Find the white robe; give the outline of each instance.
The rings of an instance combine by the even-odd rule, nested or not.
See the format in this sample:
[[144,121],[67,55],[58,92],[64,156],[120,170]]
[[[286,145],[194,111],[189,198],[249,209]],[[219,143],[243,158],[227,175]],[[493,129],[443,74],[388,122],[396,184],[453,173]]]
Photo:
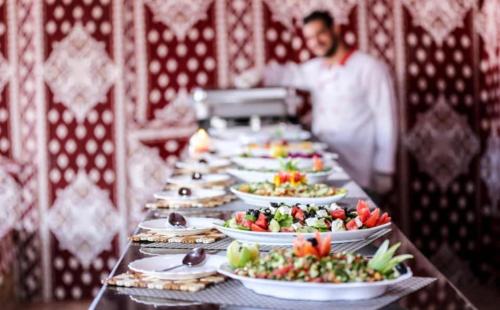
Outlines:
[[299,65],[295,64],[280,65],[274,64],[267,66],[264,71],[264,85],[287,86],[308,90],[312,97],[312,131],[322,141],[326,142],[333,151],[339,154],[339,162],[352,177],[363,187],[371,187],[373,172],[388,174],[394,173],[397,142],[396,104],[393,85],[390,74],[384,63],[365,53],[356,50],[347,58],[345,63],[332,66],[328,66],[323,58],[316,58]]

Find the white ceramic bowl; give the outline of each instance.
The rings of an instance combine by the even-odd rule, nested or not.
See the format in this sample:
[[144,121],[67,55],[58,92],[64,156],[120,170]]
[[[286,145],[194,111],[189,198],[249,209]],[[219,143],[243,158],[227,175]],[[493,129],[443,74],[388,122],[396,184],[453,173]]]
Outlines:
[[265,207],[269,206],[271,202],[278,203],[283,203],[288,205],[303,204],[329,205],[330,204],[339,201],[347,195],[347,191],[331,196],[321,197],[290,197],[268,196],[264,196],[242,192],[238,190],[234,187],[229,188],[236,196],[244,201],[249,204],[257,206]]
[[[217,223],[213,226],[219,231],[232,238],[243,242],[264,244],[269,245],[292,245],[296,237],[300,235],[307,239],[315,237],[315,233],[280,232],[259,232],[242,230],[226,227],[224,227],[222,223]],[[358,241],[366,239],[382,230],[390,228],[391,223],[387,223],[376,227],[365,229],[341,231],[337,232],[321,232],[320,234],[323,238],[330,234],[331,236],[332,243],[342,243]]]
[[343,283],[336,284],[332,283],[318,283],[291,281],[260,279],[241,276],[234,274],[229,265],[225,263],[218,268],[218,272],[228,277],[241,281],[243,285],[258,294],[266,295],[285,299],[318,301],[337,300],[358,300],[374,298],[383,294],[389,286],[408,279],[413,276],[410,269],[404,274],[393,280],[386,280],[377,282]]
[[[230,168],[226,172],[241,180],[248,183],[257,182],[266,182],[264,181],[272,182],[276,172],[271,172],[250,170],[234,168]],[[328,171],[311,173],[305,173],[308,182],[313,184],[318,183],[325,183],[329,178],[332,173],[333,169]]]

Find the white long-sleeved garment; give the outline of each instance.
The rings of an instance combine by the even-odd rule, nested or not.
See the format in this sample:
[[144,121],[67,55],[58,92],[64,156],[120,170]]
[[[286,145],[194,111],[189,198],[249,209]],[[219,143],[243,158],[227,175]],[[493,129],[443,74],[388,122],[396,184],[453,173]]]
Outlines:
[[310,91],[312,98],[312,130],[317,137],[328,144],[331,150],[339,154],[339,161],[350,175],[363,187],[371,187],[373,172],[388,174],[394,173],[397,138],[396,105],[393,84],[388,69],[384,64],[368,54],[355,50],[342,64],[328,66],[323,58],[316,58],[302,64],[272,65],[267,66],[264,71],[264,85],[286,86],[304,89]]

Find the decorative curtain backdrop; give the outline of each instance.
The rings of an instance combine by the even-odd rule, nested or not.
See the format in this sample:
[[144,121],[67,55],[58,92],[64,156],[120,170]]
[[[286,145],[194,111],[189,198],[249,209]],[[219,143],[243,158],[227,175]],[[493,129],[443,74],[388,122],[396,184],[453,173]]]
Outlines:
[[499,228],[500,171],[500,0],[335,0],[195,0],[187,1],[165,0],[0,0],[0,288],[5,295],[11,292],[13,282],[24,298],[45,297],[59,300],[89,298],[97,292],[101,281],[114,265],[131,229],[143,215],[142,205],[162,184],[196,126],[187,98],[192,87],[231,87],[233,75],[253,66],[262,66],[269,61],[304,61],[311,57],[301,36],[300,23],[303,16],[317,8],[328,9],[343,28],[345,42],[384,60],[392,69],[398,90],[401,133],[398,185],[393,211],[400,212],[399,223],[425,254],[432,255],[444,244],[461,256],[473,261],[480,271],[487,271],[499,259]]

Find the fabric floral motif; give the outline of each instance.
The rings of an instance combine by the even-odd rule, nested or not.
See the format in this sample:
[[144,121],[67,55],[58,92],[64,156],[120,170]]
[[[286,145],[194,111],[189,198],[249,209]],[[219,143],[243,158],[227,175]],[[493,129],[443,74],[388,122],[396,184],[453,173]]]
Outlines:
[[411,150],[417,161],[421,169],[433,177],[443,191],[447,189],[451,181],[459,175],[468,171],[468,167],[473,157],[479,150],[479,142],[464,118],[448,105],[442,95],[430,110],[423,114],[419,115],[417,123],[411,131],[406,140],[407,147]]
[[91,181],[89,177],[85,171],[80,170],[72,183],[58,193],[57,197],[48,215],[48,223],[49,227],[56,237],[61,247],[67,250],[77,257],[83,266],[88,267],[97,256],[104,250],[110,247],[114,237],[119,230],[122,224],[122,220],[109,197],[109,193],[101,189]]
[[85,118],[87,113],[97,104],[106,100],[106,96],[116,77],[115,66],[107,54],[103,43],[95,40],[85,29],[80,23],[77,23],[66,37],[60,42],[54,44],[54,48],[50,56],[45,64],[45,79],[54,95],[54,100],[62,103],[73,112],[76,119],[81,123]]

